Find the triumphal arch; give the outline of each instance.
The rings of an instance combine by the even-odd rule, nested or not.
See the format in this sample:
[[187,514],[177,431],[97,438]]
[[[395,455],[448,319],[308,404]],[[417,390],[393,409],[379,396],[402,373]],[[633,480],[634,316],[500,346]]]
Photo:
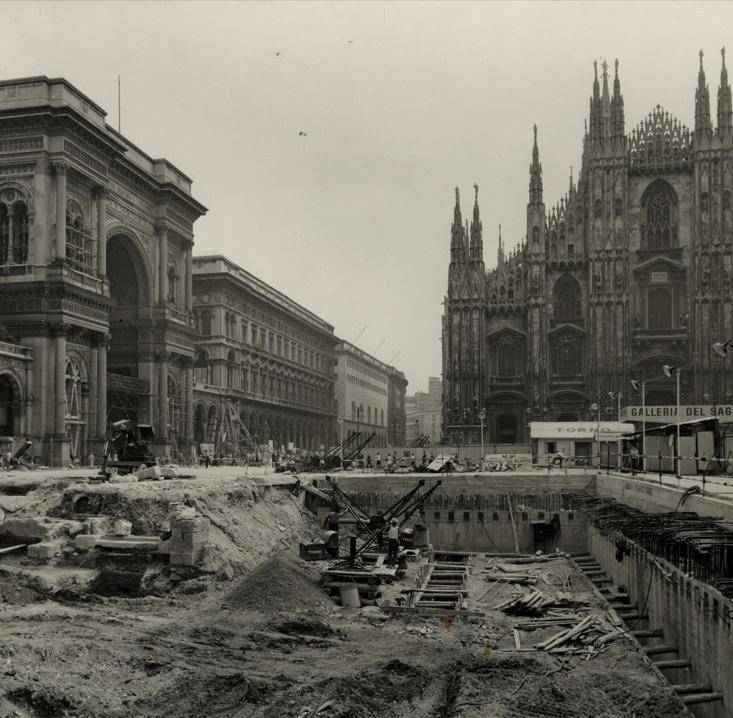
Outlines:
[[196,334],[192,311],[192,270],[193,224],[207,209],[192,196],[191,179],[165,159],[152,158],[105,122],[105,111],[67,81],[44,76],[0,82],[0,437],[13,437],[15,443],[30,437],[35,458],[58,466],[99,452],[108,420],[129,416],[154,427],[158,452],[183,451],[192,438],[193,357]]

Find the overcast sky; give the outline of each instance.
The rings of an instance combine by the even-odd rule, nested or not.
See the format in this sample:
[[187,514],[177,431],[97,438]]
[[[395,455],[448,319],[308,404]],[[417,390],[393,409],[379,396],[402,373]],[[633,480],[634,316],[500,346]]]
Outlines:
[[524,234],[533,122],[537,124],[547,206],[567,190],[569,166],[579,167],[583,128],[592,87],[593,59],[619,60],[628,131],[659,102],[687,125],[693,123],[699,48],[703,48],[714,116],[722,47],[729,39],[733,63],[733,6],[728,3],[405,3],[142,3],[126,2],[3,3],[2,77],[64,76],[108,111],[108,122],[117,124],[117,74],[122,75],[122,132],[151,156],[164,156],[194,179],[194,195],[210,209],[196,225],[196,253],[221,252],[332,323],[340,337],[353,341],[366,324],[357,344],[406,372],[411,391],[427,388],[427,376],[441,374],[440,319],[447,278],[454,186],[462,188],[464,214],[471,209],[474,182],[478,182],[487,266],[495,265],[497,226],[501,222],[506,246],[516,246]]

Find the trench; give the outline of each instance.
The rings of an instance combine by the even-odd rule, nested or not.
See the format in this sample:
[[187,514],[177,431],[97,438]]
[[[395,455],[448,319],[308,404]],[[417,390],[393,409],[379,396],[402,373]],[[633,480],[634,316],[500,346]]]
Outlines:
[[[430,542],[436,549],[493,553],[566,552],[593,566],[600,591],[626,591],[630,608],[627,630],[638,633],[639,646],[687,705],[690,714],[703,718],[733,718],[733,682],[729,678],[733,653],[733,505],[695,495],[681,499],[683,492],[614,475],[547,480],[532,475],[512,478],[512,484],[493,477],[480,482],[452,477],[426,501],[421,517],[429,532]],[[377,477],[364,480],[338,480],[343,491],[369,515],[388,508],[407,486],[406,481]],[[446,711],[451,706],[454,686],[446,685]]]

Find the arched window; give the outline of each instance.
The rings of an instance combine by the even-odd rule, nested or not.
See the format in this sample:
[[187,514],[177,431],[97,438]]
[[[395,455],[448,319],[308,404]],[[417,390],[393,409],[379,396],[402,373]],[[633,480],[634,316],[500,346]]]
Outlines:
[[83,212],[78,202],[72,200],[67,204],[66,221],[66,259],[70,267],[81,273],[93,276],[96,275],[95,241],[92,235],[88,230]]
[[552,348],[551,354],[552,364],[552,373],[557,376],[562,377],[574,377],[582,374],[583,351],[582,346],[576,338],[569,336],[565,336],[556,340]]
[[641,246],[648,249],[667,249],[677,244],[677,200],[676,195],[672,187],[662,180],[657,180],[649,186],[642,197],[641,226]]
[[621,197],[616,197],[614,201],[614,213],[616,217],[621,217],[623,210],[623,201]]
[[194,421],[194,440],[198,443],[206,443],[206,414],[204,404],[198,404],[195,410]]
[[0,435],[5,436],[12,436],[18,434],[16,418],[19,416],[19,411],[21,404],[17,389],[17,382],[10,376],[6,374],[0,376]]
[[28,258],[28,213],[26,204],[22,201],[16,201],[11,205],[6,205],[4,202],[0,203],[0,265],[9,264],[25,264]]
[[249,371],[248,367],[244,364],[241,365],[240,383],[241,389],[246,392],[250,391],[249,382]]
[[509,343],[503,342],[498,346],[497,367],[497,373],[500,378],[511,378],[516,376],[516,360],[515,347]]
[[602,216],[602,203],[600,198],[596,198],[594,201],[594,218],[599,220]]
[[86,382],[86,373],[83,364],[75,357],[67,356],[65,366],[65,405],[66,437],[69,443],[70,455],[73,462],[83,457],[86,418],[84,410],[83,389]]
[[659,288],[651,291],[648,296],[648,328],[662,330],[671,329],[672,325],[672,299],[668,290]]
[[580,285],[576,279],[569,274],[565,274],[558,279],[553,289],[553,303],[555,320],[576,320],[582,318],[581,301],[581,290]]
[[167,274],[168,276],[168,294],[167,301],[174,304],[178,302],[179,284],[179,273],[175,261],[169,259]]
[[235,388],[236,364],[236,357],[234,351],[230,350],[227,356],[226,379],[226,386],[231,389]]
[[203,336],[210,336],[212,333],[212,315],[210,310],[204,309],[201,315],[201,332]]

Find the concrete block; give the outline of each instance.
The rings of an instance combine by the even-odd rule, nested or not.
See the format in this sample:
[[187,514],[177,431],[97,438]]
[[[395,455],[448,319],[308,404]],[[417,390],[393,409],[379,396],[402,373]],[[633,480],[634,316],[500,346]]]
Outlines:
[[89,535],[99,536],[108,535],[113,531],[114,519],[108,516],[99,516],[95,517],[90,517],[85,520],[84,532]]
[[112,531],[112,535],[119,536],[127,536],[131,535],[132,528],[132,524],[128,521],[123,519],[118,519],[114,521]]
[[40,559],[44,560],[52,558],[60,552],[60,548],[57,544],[41,543],[38,543],[29,545],[27,554],[29,558]]
[[94,548],[97,542],[98,536],[80,534],[75,537],[75,545],[78,550],[86,551]]

